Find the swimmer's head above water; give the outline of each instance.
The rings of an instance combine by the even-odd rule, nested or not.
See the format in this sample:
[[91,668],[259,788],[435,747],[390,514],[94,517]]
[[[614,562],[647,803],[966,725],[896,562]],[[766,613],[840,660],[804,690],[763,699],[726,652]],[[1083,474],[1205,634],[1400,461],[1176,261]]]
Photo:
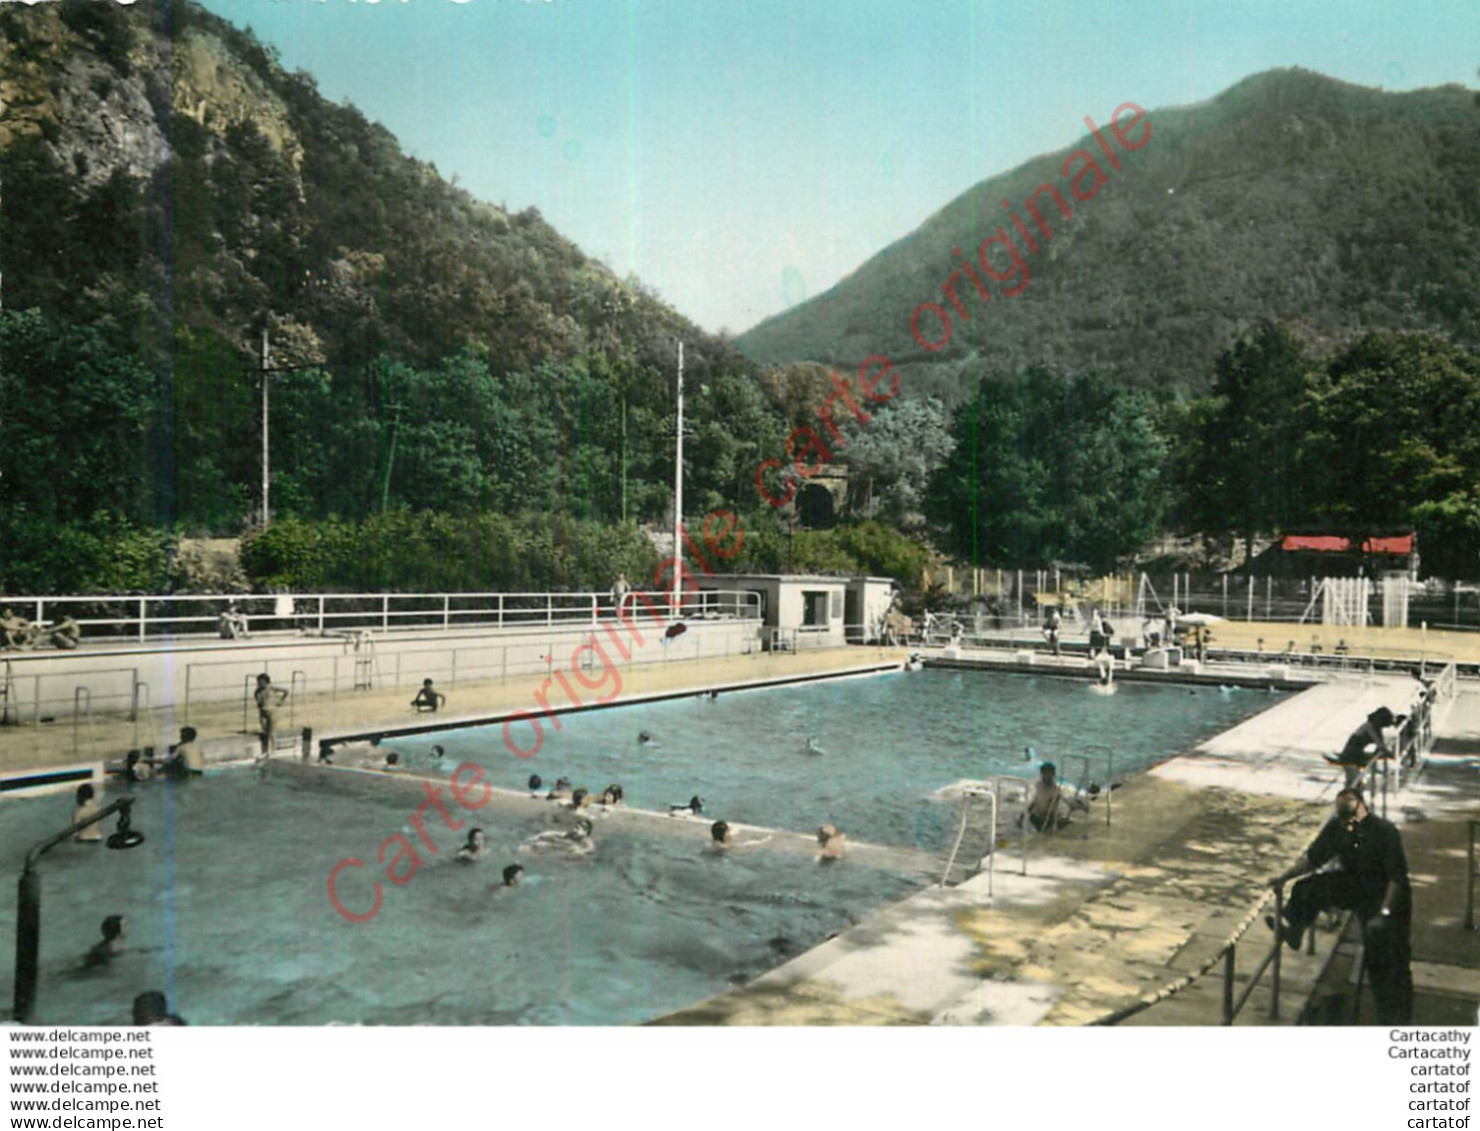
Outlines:
[[525,870],[522,865],[516,864],[512,864],[505,867],[502,872],[503,887],[515,887],[519,885],[519,877]]
[[726,821],[718,820],[713,823],[710,829],[712,840],[719,844],[724,844],[728,842],[730,833],[730,827]]

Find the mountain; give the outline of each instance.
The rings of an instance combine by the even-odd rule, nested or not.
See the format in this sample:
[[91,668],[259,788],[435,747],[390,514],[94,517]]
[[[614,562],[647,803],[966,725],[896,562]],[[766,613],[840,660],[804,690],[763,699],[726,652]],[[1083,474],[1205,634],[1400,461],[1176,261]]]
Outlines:
[[[1340,340],[1367,329],[1437,329],[1466,345],[1480,342],[1480,98],[1458,85],[1399,94],[1366,89],[1300,70],[1276,70],[1248,78],[1205,104],[1149,111],[1150,136],[1125,112],[1119,122],[1136,148],[1117,143],[1108,116],[1093,115],[1114,161],[1091,136],[976,185],[823,294],[755,326],[736,340],[746,355],[763,362],[811,361],[853,367],[873,353],[896,362],[902,393],[959,403],[969,396],[979,370],[1035,364],[1113,367],[1125,382],[1161,390],[1201,392],[1210,380],[1213,360],[1239,330],[1262,320],[1294,322],[1308,338]],[[1006,282],[985,277],[975,253],[1000,227],[1032,277],[1024,287],[1000,239],[988,248],[988,263]],[[935,311],[913,312],[929,301],[953,321],[949,341]],[[991,299],[983,302],[961,260],[968,260]],[[1047,239],[1025,205],[1032,198],[1052,237]],[[1096,161],[1104,179],[1097,185],[1078,149]],[[1059,192],[1072,215],[1066,219],[1044,184]]]
[[517,213],[475,199],[442,178],[433,165],[407,157],[387,129],[319,96],[312,76],[285,71],[272,48],[184,0],[134,5],[65,0],[57,5],[0,5],[0,52],[5,56],[0,123],[0,256],[7,309],[30,309],[77,323],[107,323],[140,355],[167,357],[175,330],[218,335],[250,359],[268,322],[281,364],[321,362],[346,370],[381,355],[426,365],[472,344],[509,367],[597,353],[671,367],[672,339],[681,332],[697,365],[726,350],[633,281],[622,281],[551,228],[533,207]]

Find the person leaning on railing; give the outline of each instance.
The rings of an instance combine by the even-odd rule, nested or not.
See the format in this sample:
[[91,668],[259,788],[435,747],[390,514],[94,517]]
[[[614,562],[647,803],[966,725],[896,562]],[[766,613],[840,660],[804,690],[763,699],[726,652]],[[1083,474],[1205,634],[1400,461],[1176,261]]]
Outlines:
[[[1364,961],[1380,1024],[1411,1024],[1413,1001],[1410,946],[1411,896],[1406,858],[1400,833],[1394,825],[1370,812],[1359,790],[1347,788],[1336,795],[1335,814],[1295,865],[1270,880],[1276,889],[1299,875],[1283,908],[1285,923],[1276,925],[1272,916],[1266,919],[1288,946],[1298,950],[1304,932],[1323,910],[1335,908],[1353,911],[1362,923]],[[1310,873],[1333,860],[1338,861],[1340,870]]]

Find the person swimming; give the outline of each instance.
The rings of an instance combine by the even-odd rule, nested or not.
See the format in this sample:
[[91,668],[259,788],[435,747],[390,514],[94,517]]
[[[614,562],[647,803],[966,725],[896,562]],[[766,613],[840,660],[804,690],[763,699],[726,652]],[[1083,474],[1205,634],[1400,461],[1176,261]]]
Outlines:
[[568,831],[549,830],[535,834],[519,846],[519,851],[526,854],[539,853],[555,853],[576,856],[590,855],[596,847],[590,837],[594,826],[588,818],[578,818]]
[[622,804],[624,800],[624,790],[619,784],[613,783],[605,788],[600,796],[600,802],[603,806],[612,807]]
[[433,745],[430,750],[428,757],[431,764],[436,765],[441,761],[445,754],[444,746],[438,745]]
[[649,731],[644,730],[639,732],[637,741],[640,746],[648,747],[657,746],[658,744],[655,739]]
[[457,858],[460,862],[471,863],[483,858],[487,855],[488,849],[486,834],[481,828],[475,827],[469,831],[466,843],[459,850]]
[[805,754],[816,756],[823,756],[826,752],[820,745],[816,736],[809,736],[805,743]]
[[127,922],[125,917],[120,915],[111,915],[103,920],[101,927],[102,940],[92,947],[84,959],[83,964],[85,968],[94,968],[108,965],[115,957],[126,949],[123,941]]
[[528,780],[527,785],[528,790],[531,797],[538,798],[543,785],[542,778],[537,774],[531,774]]
[[522,865],[516,863],[506,866],[502,871],[502,887],[507,888],[513,888],[519,886],[520,881],[519,877],[526,871]]
[[573,791],[570,802],[570,808],[574,810],[582,810],[587,809],[591,806],[592,799],[589,791],[584,788],[579,788]]
[[386,772],[395,772],[402,769],[399,752],[392,750],[387,752],[382,770]]
[[717,819],[710,827],[711,839],[710,849],[714,851],[727,850],[740,850],[760,845],[771,839],[771,835],[742,843],[735,840],[733,827],[726,821]]
[[694,795],[687,804],[675,805],[670,805],[668,809],[670,815],[677,816],[699,816],[703,814],[704,800],[701,796]]
[[819,847],[818,859],[824,863],[841,858],[846,837],[836,826],[830,823],[825,823],[819,827],[816,836]]
[[568,777],[560,776],[546,796],[548,800],[557,801],[569,801],[572,797],[571,781]]

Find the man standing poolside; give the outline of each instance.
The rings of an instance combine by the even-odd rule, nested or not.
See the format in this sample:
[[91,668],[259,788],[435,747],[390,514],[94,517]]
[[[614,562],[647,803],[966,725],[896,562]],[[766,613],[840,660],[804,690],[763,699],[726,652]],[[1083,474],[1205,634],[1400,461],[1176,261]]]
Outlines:
[[271,755],[276,729],[276,713],[290,693],[285,689],[273,685],[267,672],[257,675],[254,699],[259,712],[259,720],[261,735],[262,753],[264,757]]
[[1380,1024],[1410,1025],[1414,994],[1411,971],[1411,895],[1407,866],[1400,833],[1394,825],[1370,812],[1359,790],[1343,789],[1336,797],[1336,814],[1324,827],[1309,850],[1288,870],[1271,880],[1275,887],[1336,859],[1340,870],[1309,875],[1295,883],[1285,907],[1281,938],[1298,950],[1304,930],[1327,908],[1351,910],[1361,919],[1366,973],[1371,985]]

